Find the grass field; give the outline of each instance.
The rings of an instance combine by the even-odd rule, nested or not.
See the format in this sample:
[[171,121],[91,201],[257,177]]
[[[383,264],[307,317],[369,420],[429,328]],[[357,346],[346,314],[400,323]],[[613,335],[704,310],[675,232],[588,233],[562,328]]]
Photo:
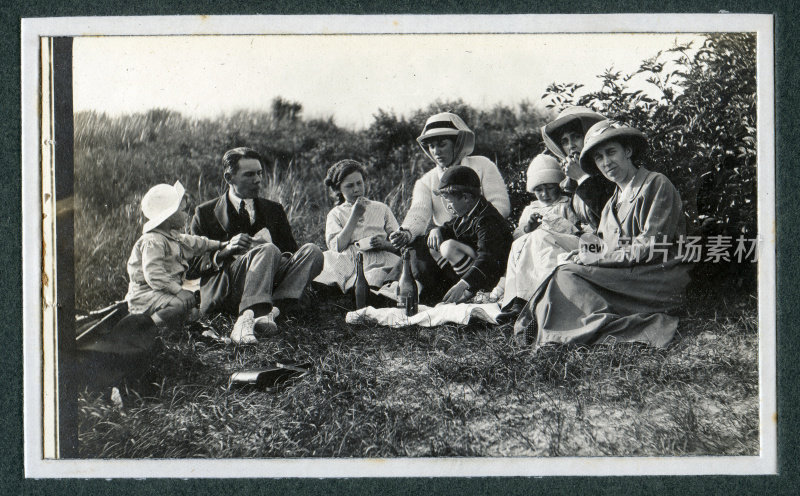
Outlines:
[[[283,335],[247,348],[204,343],[187,329],[173,330],[164,336],[164,349],[153,361],[152,377],[162,378],[141,394],[131,392],[123,409],[116,409],[102,393],[85,392],[79,397],[81,457],[294,457],[704,455],[754,455],[758,453],[758,337],[755,298],[746,295],[721,301],[717,294],[696,297],[682,320],[678,338],[665,350],[630,344],[592,347],[554,346],[534,351],[513,344],[511,327],[482,324],[400,329],[344,324],[344,308],[350,305],[349,299],[319,300],[319,311],[282,322]],[[262,366],[277,358],[312,362],[312,372],[270,391],[228,387],[228,377],[234,371]],[[231,327],[230,319],[220,315],[213,323],[223,332]]]
[[[631,345],[583,347],[554,345],[536,351],[513,344],[511,327],[480,324],[401,329],[345,324],[344,313],[352,304],[347,296],[317,298],[312,311],[278,321],[283,333],[246,349],[205,342],[188,328],[172,329],[163,334],[163,348],[152,360],[151,380],[126,393],[124,409],[113,407],[106,392],[85,391],[79,395],[79,454],[86,458],[197,457],[313,457],[651,455],[755,455],[759,453],[758,322],[752,276],[740,274],[734,265],[734,273],[694,279],[677,337],[666,350]],[[115,118],[89,114],[76,118],[76,213],[75,246],[76,306],[83,309],[97,308],[123,297],[128,283],[124,265],[142,226],[138,207],[142,194],[155,183],[183,181],[192,206],[219,193],[219,157],[225,149],[244,144],[274,143],[287,135],[298,151],[292,160],[271,159],[263,194],[284,204],[298,241],[322,243],[323,220],[332,203],[322,187],[325,166],[366,146],[355,137],[325,129],[322,138],[300,140],[267,116],[236,116],[216,122],[192,121],[170,114]],[[402,220],[414,181],[426,164],[413,162],[401,164],[368,164],[371,198],[385,200]],[[312,362],[312,373],[267,392],[227,386],[230,373],[284,359]],[[220,314],[210,322],[223,335],[230,331],[231,318]]]

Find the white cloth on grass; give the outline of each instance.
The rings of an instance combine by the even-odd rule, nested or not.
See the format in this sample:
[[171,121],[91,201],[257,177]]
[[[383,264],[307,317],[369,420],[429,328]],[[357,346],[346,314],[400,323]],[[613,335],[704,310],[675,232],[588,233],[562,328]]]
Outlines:
[[501,311],[498,303],[471,304],[465,303],[454,304],[450,303],[441,303],[434,307],[419,305],[417,314],[411,317],[407,317],[403,308],[375,308],[371,306],[347,313],[345,319],[348,324],[369,322],[396,328],[414,325],[426,327],[432,327],[450,323],[466,325],[472,318],[497,325],[497,317]]

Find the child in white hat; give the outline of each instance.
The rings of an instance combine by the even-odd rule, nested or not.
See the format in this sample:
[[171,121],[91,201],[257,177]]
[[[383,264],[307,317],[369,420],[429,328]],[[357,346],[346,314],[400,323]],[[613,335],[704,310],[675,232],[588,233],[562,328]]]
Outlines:
[[537,197],[522,212],[518,225],[513,234],[514,239],[508,261],[506,274],[488,296],[489,301],[503,301],[503,307],[511,300],[519,300],[520,308],[513,310],[518,312],[525,301],[518,297],[517,282],[520,270],[531,273],[536,270],[535,265],[543,254],[531,252],[531,247],[539,245],[528,243],[527,235],[540,227],[550,232],[569,235],[578,233],[579,219],[572,207],[571,199],[562,193],[559,183],[565,179],[565,175],[557,159],[549,155],[540,154],[533,159],[528,167],[526,190]]
[[528,167],[526,190],[537,197],[522,212],[518,226],[514,232],[515,239],[541,226],[553,231],[564,233],[573,233],[578,231],[576,226],[579,220],[572,208],[570,198],[562,193],[559,183],[566,178],[557,159],[548,155],[540,154],[533,159]]
[[161,327],[199,318],[199,313],[194,293],[181,287],[191,259],[206,252],[221,249],[227,243],[200,236],[183,234],[187,217],[183,186],[177,181],[174,186],[159,184],[151,188],[142,199],[142,212],[148,220],[143,226],[143,235],[137,240],[127,263],[130,282],[126,299],[131,313],[149,315],[155,325]]

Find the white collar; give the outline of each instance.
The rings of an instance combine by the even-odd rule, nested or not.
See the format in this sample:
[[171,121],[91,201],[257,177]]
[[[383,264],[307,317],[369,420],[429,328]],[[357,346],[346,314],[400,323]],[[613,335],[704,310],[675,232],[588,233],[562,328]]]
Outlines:
[[246,207],[252,207],[254,204],[254,199],[247,199],[243,199],[237,196],[233,191],[233,189],[229,187],[228,193],[228,197],[234,207],[238,210],[240,203],[244,200]]

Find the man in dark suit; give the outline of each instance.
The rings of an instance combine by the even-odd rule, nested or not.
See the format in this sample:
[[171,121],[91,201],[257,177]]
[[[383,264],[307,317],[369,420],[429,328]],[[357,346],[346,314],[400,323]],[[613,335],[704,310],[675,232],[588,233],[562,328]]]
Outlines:
[[273,302],[277,300],[298,300],[306,287],[321,271],[324,258],[319,247],[311,243],[298,248],[283,208],[279,203],[258,197],[263,175],[262,157],[253,149],[241,147],[227,151],[223,158],[223,176],[229,188],[224,194],[197,207],[191,225],[191,233],[227,242],[222,249],[203,259],[197,260],[192,268],[195,276],[201,276],[201,312],[226,311],[239,315],[230,337],[236,344],[256,343],[255,331],[271,333],[277,332]]

